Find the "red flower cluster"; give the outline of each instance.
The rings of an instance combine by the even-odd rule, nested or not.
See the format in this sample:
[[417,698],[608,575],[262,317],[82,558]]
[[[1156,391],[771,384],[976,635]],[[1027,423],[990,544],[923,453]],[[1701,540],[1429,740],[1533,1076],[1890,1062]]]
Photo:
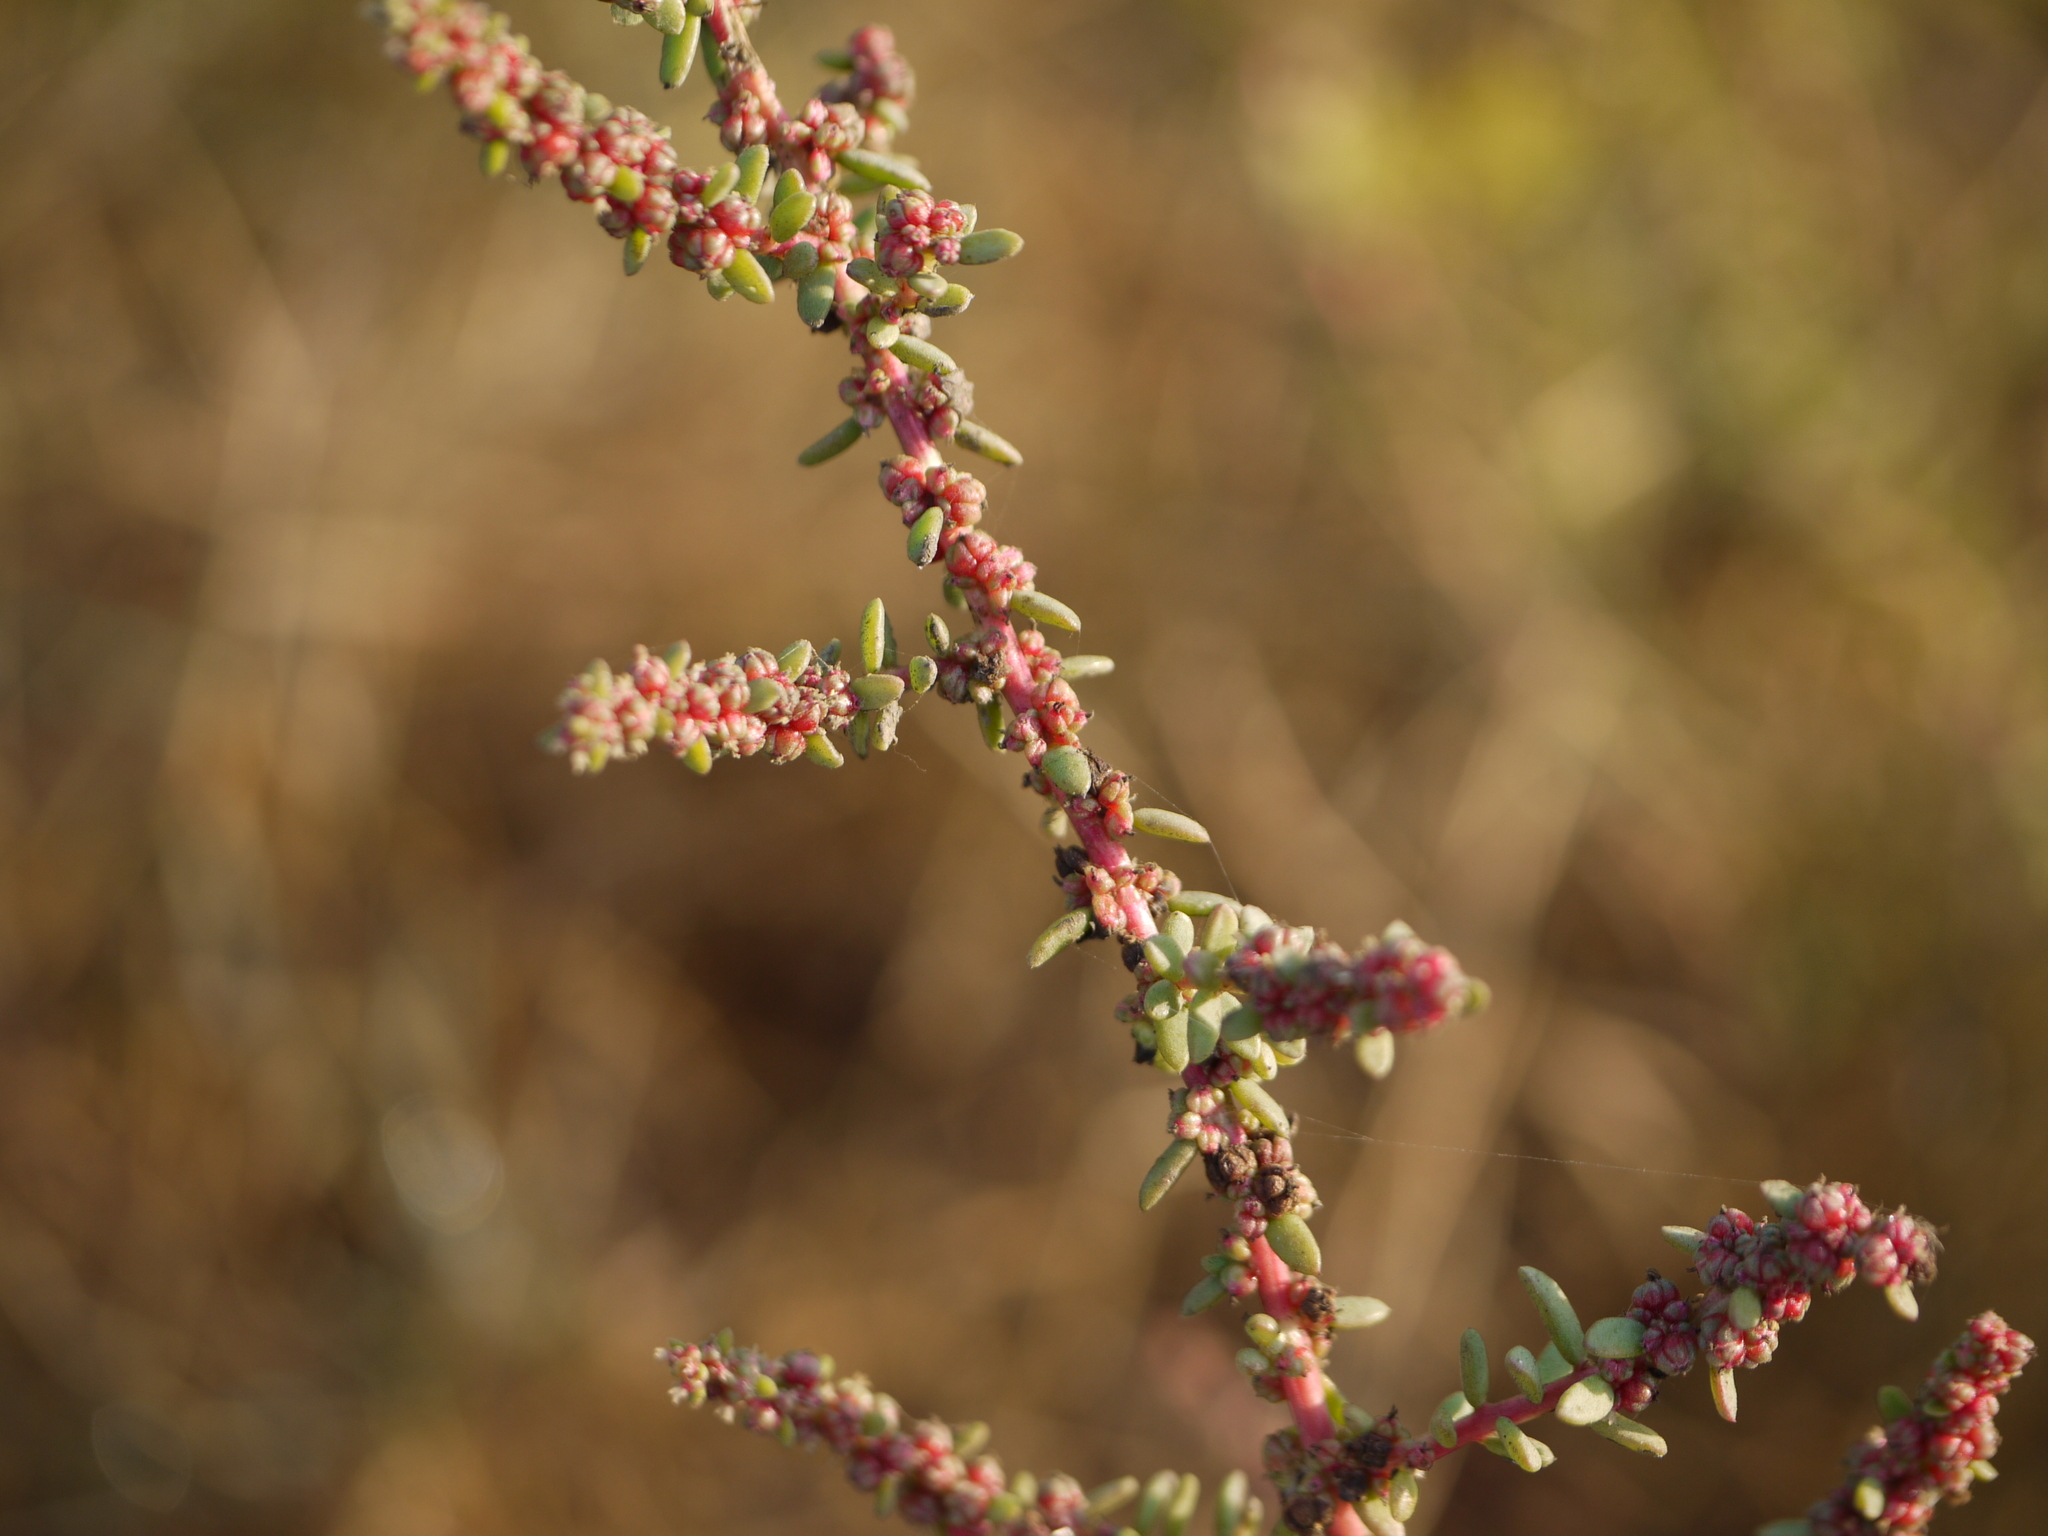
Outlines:
[[704,1345],[674,1341],[654,1353],[673,1373],[672,1399],[694,1407],[709,1404],[720,1417],[755,1432],[775,1436],[786,1445],[825,1446],[843,1460],[854,1486],[876,1493],[881,1511],[892,1509],[912,1524],[936,1526],[948,1536],[1110,1536],[1117,1523],[1086,1513],[1086,1496],[1072,1479],[1058,1473],[1040,1482],[1027,1473],[1007,1476],[995,1457],[978,1453],[986,1431],[978,1425],[961,1435],[937,1420],[907,1421],[896,1403],[859,1376],[835,1379],[830,1360],[803,1351],[773,1359],[752,1348],[735,1348],[725,1335]]
[[1626,1315],[1644,1324],[1643,1352],[1632,1359],[1601,1361],[1600,1372],[1615,1388],[1620,1411],[1635,1412],[1653,1399],[1663,1379],[1682,1374],[1699,1361],[1722,1371],[1763,1365],[1773,1356],[1781,1324],[1803,1320],[1815,1291],[1834,1292],[1860,1277],[1891,1289],[1902,1282],[1931,1280],[1935,1272],[1935,1241],[1928,1223],[1901,1210],[1879,1222],[1850,1184],[1820,1181],[1802,1191],[1786,1184],[1766,1187],[1782,1213],[1780,1221],[1760,1223],[1739,1209],[1723,1208],[1700,1234],[1672,1231],[1693,1246],[1694,1269],[1706,1291],[1686,1302],[1676,1285],[1654,1273],[1635,1293]]
[[882,205],[876,243],[876,261],[885,272],[903,278],[928,270],[932,264],[956,264],[960,255],[960,237],[968,231],[966,212],[955,202],[939,200],[921,191],[905,191]]
[[1808,1513],[1808,1523],[1817,1536],[1912,1536],[1925,1531],[1939,1502],[1966,1502],[1974,1480],[1991,1476],[1989,1461],[2000,1444],[1994,1422],[1999,1398],[2036,1351],[2032,1340],[2010,1328],[1997,1314],[1986,1312],[1973,1319],[1958,1340],[1939,1358],[1911,1408],[1883,1429],[1874,1429],[1849,1455],[1845,1483]]
[[773,654],[760,648],[691,665],[686,645],[678,647],[665,658],[654,656],[642,645],[626,675],[615,674],[601,659],[570,683],[557,701],[563,717],[543,740],[549,750],[568,754],[576,771],[599,771],[613,757],[637,758],[657,741],[703,771],[715,756],[748,757],[767,747],[771,761],[784,764],[804,754],[813,737],[848,728],[859,710],[846,671],[811,654],[793,674]]
[[1485,990],[1465,974],[1450,951],[1424,943],[1405,924],[1393,923],[1354,957],[1309,930],[1272,925],[1251,936],[1249,943],[1230,957],[1227,974],[1258,1010],[1268,1035],[1279,1041],[1318,1036],[1341,1042],[1358,1029],[1386,1028],[1401,1034],[1428,1029],[1483,1005]]

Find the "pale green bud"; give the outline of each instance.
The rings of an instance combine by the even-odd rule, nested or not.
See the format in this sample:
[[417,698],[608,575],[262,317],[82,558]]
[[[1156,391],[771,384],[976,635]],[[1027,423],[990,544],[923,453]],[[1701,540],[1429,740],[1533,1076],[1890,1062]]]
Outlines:
[[750,250],[735,250],[731,263],[725,269],[723,275],[734,291],[756,305],[768,305],[774,301],[773,283],[762,264]]
[[1069,682],[1086,680],[1109,675],[1114,672],[1115,664],[1110,657],[1097,655],[1071,655],[1062,657],[1059,674]]
[[1241,1077],[1229,1085],[1228,1091],[1241,1107],[1269,1130],[1279,1134],[1287,1134],[1290,1128],[1288,1116],[1277,1100],[1258,1083]]
[[1878,1404],[1881,1416],[1886,1425],[1895,1422],[1913,1413],[1913,1401],[1900,1387],[1887,1385],[1879,1389]]
[[902,679],[888,673],[875,673],[851,680],[851,689],[865,710],[878,710],[897,701],[903,693],[905,686]]
[[1334,1299],[1332,1321],[1335,1329],[1347,1331],[1373,1327],[1385,1321],[1391,1314],[1390,1306],[1377,1298],[1366,1296],[1341,1296]]
[[779,704],[783,697],[783,689],[775,679],[767,677],[751,680],[746,712],[750,714],[763,713]]
[[1661,1435],[1648,1427],[1617,1413],[1611,1413],[1605,1418],[1590,1425],[1596,1434],[1635,1452],[1662,1458],[1669,1448]]
[[948,354],[928,341],[909,335],[901,335],[894,341],[887,344],[887,349],[908,366],[929,373],[956,373],[960,371],[957,362]]
[[1161,1536],[1183,1536],[1196,1508],[1201,1491],[1201,1479],[1189,1473],[1182,1480],[1166,1511]]
[[1028,952],[1027,961],[1030,968],[1038,968],[1080,939],[1087,931],[1092,915],[1085,909],[1075,909],[1059,915],[1033,943]]
[[1268,1221],[1265,1237],[1275,1254],[1296,1271],[1311,1275],[1319,1273],[1322,1261],[1318,1242],[1307,1223],[1300,1215],[1291,1212]]
[[846,451],[862,438],[863,432],[857,418],[849,417],[799,453],[797,463],[807,467],[816,466]]
[[1012,613],[1042,625],[1048,625],[1069,631],[1078,631],[1082,626],[1078,615],[1067,605],[1040,592],[1025,590],[1013,594],[1008,603]]
[[928,692],[935,684],[938,673],[937,663],[930,657],[921,655],[911,658],[907,665],[909,686],[914,693],[921,694]]
[[1395,1059],[1395,1038],[1391,1030],[1382,1027],[1370,1030],[1358,1036],[1354,1048],[1355,1057],[1362,1073],[1375,1080],[1383,1080],[1392,1072]]
[[1517,1387],[1530,1402],[1541,1402],[1545,1388],[1540,1376],[1536,1357],[1525,1346],[1515,1345],[1506,1352],[1504,1362]]
[[1447,1449],[1455,1447],[1458,1442],[1456,1424],[1474,1413],[1475,1409],[1463,1392],[1452,1392],[1440,1402],[1430,1418],[1430,1432],[1439,1444]]
[[708,208],[732,193],[739,183],[741,174],[740,167],[735,163],[729,163],[713,174],[700,195],[703,206]]
[[1244,1515],[1248,1491],[1248,1480],[1243,1470],[1234,1470],[1226,1475],[1218,1490],[1214,1511],[1215,1536],[1235,1536]]
[[1710,1393],[1716,1410],[1723,1419],[1732,1423],[1737,1421],[1738,1396],[1733,1370],[1724,1368],[1716,1368],[1709,1373]]
[[1161,1153],[1142,1180],[1139,1195],[1139,1206],[1142,1211],[1148,1211],[1157,1205],[1197,1155],[1198,1149],[1192,1141],[1176,1139]]
[[1201,824],[1186,816],[1156,807],[1144,807],[1134,813],[1134,830],[1178,841],[1205,844],[1210,841],[1209,834]]
[[960,263],[969,265],[993,263],[1015,255],[1024,247],[1022,237],[1010,231],[1001,229],[987,229],[964,236],[961,241]]
[[1644,1325],[1635,1319],[1623,1317],[1606,1317],[1598,1320],[1587,1328],[1585,1335],[1585,1349],[1591,1357],[1606,1359],[1631,1359],[1643,1354]]
[[1575,1382],[1561,1394],[1555,1410],[1558,1420],[1567,1426],[1586,1427],[1605,1419],[1615,1408],[1615,1395],[1612,1387],[1603,1377],[1591,1376]]
[[939,505],[927,509],[915,520],[908,533],[906,545],[908,556],[913,564],[921,568],[932,563],[939,551],[941,537],[945,524],[945,509]]
[[837,158],[840,166],[878,186],[893,185],[927,191],[931,190],[931,183],[913,163],[902,157],[854,147],[841,152]]
[[860,630],[860,654],[863,670],[871,673],[881,668],[885,662],[887,616],[885,606],[879,597],[869,603],[864,610]]
[[1522,1266],[1519,1271],[1522,1282],[1561,1355],[1574,1366],[1583,1364],[1586,1357],[1583,1328],[1563,1291],[1552,1278],[1531,1266]]
[[[798,297],[798,314],[805,324],[814,330],[824,325],[832,312],[836,297],[836,282],[837,268],[831,265],[818,265],[799,280]],[[815,247],[799,246],[798,250],[811,249],[815,261]]]
[[1462,1388],[1468,1400],[1477,1403],[1487,1402],[1489,1394],[1489,1366],[1486,1346],[1482,1335],[1474,1328],[1468,1327],[1462,1334],[1460,1342],[1460,1371]]
[[644,264],[653,242],[653,236],[646,231],[636,228],[629,231],[621,243],[625,275],[629,277],[637,274]]
[[1210,1274],[1196,1283],[1185,1296],[1181,1305],[1181,1316],[1193,1316],[1213,1306],[1228,1294],[1225,1284],[1217,1275]]
[[1104,1484],[1088,1494],[1084,1513],[1097,1518],[1107,1515],[1137,1496],[1140,1486],[1138,1478],[1126,1476]]
[[1133,1523],[1135,1529],[1143,1536],[1150,1536],[1160,1516],[1165,1510],[1179,1486],[1180,1475],[1170,1470],[1162,1470],[1154,1475],[1145,1485],[1138,1511]]
[[977,423],[963,420],[956,429],[955,439],[960,445],[997,463],[1009,466],[1017,466],[1023,463],[1021,451],[990,429]]
[[799,187],[794,193],[780,198],[774,203],[769,220],[769,228],[772,238],[779,243],[789,241],[810,222],[816,208],[816,197]]
[[1039,765],[1040,770],[1056,789],[1072,798],[1087,795],[1092,783],[1092,767],[1085,753],[1076,746],[1054,747],[1046,752]]
[[835,768],[843,766],[843,756],[822,730],[807,735],[805,742],[805,754],[810,761],[822,767]]

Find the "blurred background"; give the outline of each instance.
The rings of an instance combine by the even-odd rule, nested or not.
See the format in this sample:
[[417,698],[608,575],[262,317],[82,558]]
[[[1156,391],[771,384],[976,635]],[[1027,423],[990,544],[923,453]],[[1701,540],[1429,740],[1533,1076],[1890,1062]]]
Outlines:
[[[687,635],[700,653],[848,633],[878,593],[908,631],[937,598],[872,485],[873,448],[807,472],[791,456],[836,419],[843,349],[657,265],[625,282],[615,246],[555,190],[481,181],[446,98],[417,99],[349,3],[0,5],[0,505],[0,869],[0,1532],[803,1533],[877,1529],[833,1468],[670,1407],[651,1346],[729,1326],[772,1349],[826,1348],[921,1411],[990,1422],[1006,1466],[1081,1477],[1250,1466],[1276,1415],[1241,1390],[1231,1317],[1176,1318],[1215,1219],[1192,1187],[1140,1220],[1132,1191],[1163,1139],[1162,1093],[1106,1014],[1125,978],[1096,946],[1028,974],[1022,952],[1057,907],[1032,804],[958,711],[920,705],[896,754],[841,771],[641,761],[581,782],[531,745],[563,680],[592,656]],[[940,187],[1031,242],[941,334],[1028,465],[992,475],[993,518],[1117,660],[1091,741],[1217,835],[1177,867],[1347,942],[1401,915],[1494,983],[1494,1010],[1410,1047],[1384,1086],[1335,1057],[1289,1077],[1331,1279],[1392,1303],[1394,1321],[1343,1343],[1335,1373],[1355,1399],[1423,1414],[1454,1384],[1457,1331],[1536,1342],[1514,1265],[1545,1266],[1596,1316],[1670,1254],[1655,1228],[1758,1202],[1756,1179],[1847,1177],[1944,1225],[1949,1253],[1916,1326],[1861,1289],[1815,1307],[1723,1426],[1689,1377],[1653,1413],[1673,1452],[1655,1464],[1565,1429],[1542,1476],[1463,1456],[1429,1479],[1415,1532],[1736,1533],[1818,1498],[1887,1381],[1911,1385],[1974,1310],[2048,1330],[2048,650],[2048,8],[1993,0],[1120,0],[999,6],[773,0],[755,33],[793,100],[816,82],[811,51],[886,18],[923,78],[910,139]],[[662,98],[651,39],[584,0],[527,0],[516,17],[546,59],[674,124],[684,163],[711,163],[703,77]],[[1983,1536],[2048,1528],[2048,1378],[2011,1399],[2002,1482],[1939,1528]]]

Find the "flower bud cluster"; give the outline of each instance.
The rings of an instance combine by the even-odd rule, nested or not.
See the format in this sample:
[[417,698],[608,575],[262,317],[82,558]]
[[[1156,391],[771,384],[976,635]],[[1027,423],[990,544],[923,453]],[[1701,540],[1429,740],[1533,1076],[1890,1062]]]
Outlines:
[[1802,1190],[1782,1183],[1766,1187],[1781,1214],[1779,1221],[1760,1223],[1739,1209],[1723,1208],[1702,1233],[1670,1228],[1672,1238],[1692,1250],[1695,1271],[1706,1291],[1686,1302],[1675,1284],[1655,1273],[1635,1292],[1626,1315],[1644,1326],[1642,1352],[1629,1359],[1602,1359],[1599,1372],[1615,1389],[1618,1409],[1627,1414],[1653,1400],[1662,1381],[1703,1362],[1718,1372],[1759,1366],[1773,1357],[1782,1324],[1803,1320],[1815,1292],[1834,1292],[1860,1277],[1885,1287],[1895,1307],[1904,1307],[1902,1287],[1934,1278],[1936,1245],[1930,1225],[1902,1210],[1876,1219],[1851,1184],[1819,1181]]
[[1925,1530],[1939,1502],[1966,1502],[1973,1482],[1994,1476],[1990,1461],[2000,1442],[1994,1421],[2000,1397],[2035,1353],[2034,1341],[2010,1328],[1997,1314],[1988,1312],[1975,1317],[1954,1344],[1937,1360],[1916,1401],[1884,1429],[1873,1428],[1847,1459],[1847,1477],[1838,1489],[1809,1512],[1806,1522],[1816,1536],[1915,1536]]
[[770,652],[758,649],[692,664],[687,646],[680,645],[661,658],[638,646],[630,669],[618,674],[600,659],[571,681],[558,700],[561,719],[542,740],[549,750],[568,755],[575,772],[599,772],[611,758],[637,758],[657,741],[703,772],[717,756],[747,757],[766,749],[774,763],[787,763],[804,754],[813,737],[849,728],[860,709],[847,672],[803,647],[804,663],[791,672]]
[[897,277],[907,277],[931,270],[934,265],[957,264],[961,255],[960,237],[970,231],[970,220],[958,202],[933,198],[929,193],[913,190],[899,193],[881,205],[874,257],[884,272]]
[[1450,951],[1424,943],[1404,924],[1396,922],[1354,956],[1309,930],[1272,925],[1252,935],[1248,944],[1230,957],[1229,975],[1266,1022],[1266,1030],[1274,1039],[1299,1039],[1314,1035],[1341,1042],[1356,1030],[1381,1028],[1400,1033],[1422,1031],[1484,1006],[1484,986],[1466,975]]
[[673,1373],[672,1400],[694,1407],[711,1405],[718,1417],[791,1446],[826,1447],[844,1461],[851,1483],[876,1495],[879,1512],[896,1512],[911,1524],[937,1527],[948,1536],[1111,1536],[1116,1523],[1087,1513],[1083,1491],[1071,1478],[1056,1474],[1040,1482],[1026,1473],[1008,1477],[995,1457],[978,1452],[986,1431],[977,1425],[960,1435],[940,1420],[908,1421],[892,1398],[875,1391],[862,1376],[835,1379],[831,1360],[803,1351],[772,1358],[753,1348],[735,1348],[727,1334],[703,1344],[674,1341],[654,1353]]
[[1213,1191],[1234,1204],[1233,1231],[1247,1240],[1262,1235],[1269,1220],[1290,1214],[1305,1215],[1321,1204],[1314,1186],[1295,1162],[1290,1139],[1268,1131],[1223,1144],[1203,1154],[1205,1170]]
[[869,147],[887,150],[895,134],[908,126],[907,114],[915,93],[915,78],[909,63],[897,51],[893,32],[885,26],[867,26],[854,33],[848,43],[846,76],[819,92],[824,102],[849,104],[860,117]]

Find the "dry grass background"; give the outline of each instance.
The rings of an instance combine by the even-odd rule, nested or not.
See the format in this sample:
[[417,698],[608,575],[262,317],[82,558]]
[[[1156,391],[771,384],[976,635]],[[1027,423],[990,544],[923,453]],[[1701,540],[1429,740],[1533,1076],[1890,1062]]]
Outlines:
[[[1105,1017],[1122,973],[1094,954],[1026,975],[1020,953],[1054,907],[1028,804],[957,713],[920,707],[897,755],[836,774],[728,765],[703,782],[654,761],[579,783],[529,746],[560,680],[588,656],[685,633],[703,650],[842,633],[877,591],[908,617],[932,603],[859,456],[804,473],[790,454],[833,420],[840,351],[661,268],[622,282],[614,248],[556,193],[480,183],[444,102],[415,100],[344,3],[0,6],[0,489],[6,510],[0,821],[0,1532],[850,1532],[873,1527],[829,1468],[669,1408],[649,1346],[726,1324],[773,1347],[826,1346],[921,1409],[992,1421],[1007,1464],[1081,1475],[1252,1464],[1267,1417],[1234,1383],[1228,1319],[1173,1320],[1209,1218],[1190,1191],[1140,1221],[1130,1194],[1161,1136],[1159,1095]],[[1948,1226],[1949,1262],[1916,1327],[1861,1292],[1816,1308],[1722,1427],[1689,1379],[1657,1411],[1674,1453],[1656,1465],[1560,1430],[1561,1464],[1535,1479],[1487,1459],[1431,1481],[1422,1524],[1440,1532],[1741,1533],[1818,1495],[1884,1381],[1908,1382],[1973,1309],[2048,1329],[2041,1174],[2048,1163],[2048,569],[2048,11],[2016,0],[1323,0],[843,6],[775,0],[757,34],[793,88],[811,48],[887,18],[923,74],[914,148],[941,183],[1032,242],[946,335],[1029,466],[995,480],[994,516],[1123,666],[1090,694],[1108,750],[1214,829],[1226,868],[1181,866],[1345,939],[1404,914],[1495,983],[1496,1010],[1414,1048],[1376,1090],[1340,1062],[1292,1075],[1333,1278],[1392,1301],[1397,1319],[1339,1356],[1353,1395],[1425,1410],[1451,1382],[1457,1329],[1530,1339],[1513,1264],[1541,1263],[1598,1312],[1661,1260],[1657,1223],[1700,1220],[1758,1176],[1847,1176]],[[529,0],[518,16],[544,54],[622,99],[655,98],[651,44],[582,0]],[[1943,1529],[2021,1534],[2048,1525],[2048,1381],[2023,1382],[2002,1482]],[[709,159],[700,81],[668,103],[687,161]]]

